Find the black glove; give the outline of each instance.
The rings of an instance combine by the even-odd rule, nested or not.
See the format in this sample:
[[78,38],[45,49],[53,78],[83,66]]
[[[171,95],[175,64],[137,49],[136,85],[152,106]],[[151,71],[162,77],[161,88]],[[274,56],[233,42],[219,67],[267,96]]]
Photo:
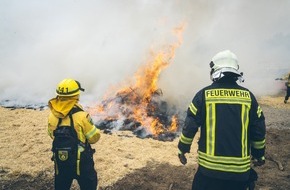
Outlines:
[[180,161],[184,166],[187,162],[187,159],[184,153],[180,152],[179,151],[178,156]]
[[265,164],[265,157],[264,156],[262,157],[257,159],[257,158],[252,157],[252,162],[254,166],[261,166]]

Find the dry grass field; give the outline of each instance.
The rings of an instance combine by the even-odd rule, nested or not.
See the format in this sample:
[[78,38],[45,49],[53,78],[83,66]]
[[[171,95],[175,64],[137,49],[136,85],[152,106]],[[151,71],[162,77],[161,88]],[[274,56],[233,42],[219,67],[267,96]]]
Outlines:
[[[189,163],[185,166],[181,165],[177,157],[177,148],[178,138],[171,142],[164,142],[148,138],[144,139],[138,138],[129,131],[120,131],[110,135],[102,132],[100,141],[93,146],[96,150],[94,157],[99,180],[99,190],[187,190],[191,188],[191,184],[194,173],[197,166],[196,161],[196,138],[190,154],[187,155]],[[11,190],[44,190],[53,189],[53,164],[50,160],[51,156],[51,140],[46,132],[47,122],[48,110],[18,109],[0,108],[0,189]],[[267,96],[258,99],[265,114],[267,126],[267,138],[266,163],[263,167],[255,168],[258,171],[259,177],[257,184],[257,189],[264,190],[286,190],[290,188],[290,103],[284,105],[282,96],[276,97]],[[73,190],[80,189],[75,181],[72,186]]]

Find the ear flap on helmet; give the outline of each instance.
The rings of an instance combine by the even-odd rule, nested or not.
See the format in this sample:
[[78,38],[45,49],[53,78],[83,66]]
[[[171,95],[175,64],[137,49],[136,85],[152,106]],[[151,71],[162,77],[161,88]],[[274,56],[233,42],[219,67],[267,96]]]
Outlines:
[[212,75],[214,72],[214,67],[213,69],[214,65],[214,64],[212,60],[209,65],[211,69],[210,72],[210,77],[213,82],[213,78]]
[[212,67],[213,69],[214,64],[212,60],[209,65],[211,69]]
[[79,90],[84,91],[86,90],[82,88],[80,82],[79,82],[75,80],[75,81],[77,84],[79,88]]

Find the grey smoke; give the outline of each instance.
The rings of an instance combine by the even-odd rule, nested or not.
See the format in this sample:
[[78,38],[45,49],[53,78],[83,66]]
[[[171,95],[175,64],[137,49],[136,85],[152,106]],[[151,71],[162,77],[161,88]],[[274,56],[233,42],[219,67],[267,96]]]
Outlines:
[[162,72],[159,84],[165,97],[184,109],[198,90],[211,82],[209,78],[209,63],[212,57],[218,52],[225,49],[230,49],[237,55],[240,65],[240,70],[244,72],[245,81],[242,85],[247,87],[259,96],[275,94],[280,88],[276,78],[290,71],[290,60],[289,56],[290,44],[290,14],[289,10],[290,1],[272,1],[268,0],[244,1],[233,1],[171,0],[126,0],[122,1],[114,0],[103,1],[57,0],[44,1],[32,0],[23,1],[17,0],[0,0],[0,15],[0,101],[7,100],[13,100],[19,104],[40,103],[46,103],[51,97],[56,96],[54,90],[58,82],[64,78],[71,77],[80,81],[86,90],[82,97],[82,101],[89,104],[100,100],[108,88],[116,86],[126,79],[131,77],[134,73],[150,56],[150,51],[159,50],[177,40],[171,31],[182,23],[186,23],[186,28],[183,34],[183,41],[169,67]]

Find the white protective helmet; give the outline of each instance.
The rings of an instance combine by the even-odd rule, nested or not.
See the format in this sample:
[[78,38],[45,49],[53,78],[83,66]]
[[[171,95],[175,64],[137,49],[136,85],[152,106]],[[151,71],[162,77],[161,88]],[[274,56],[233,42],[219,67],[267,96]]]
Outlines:
[[211,79],[212,81],[216,81],[226,75],[223,73],[231,73],[235,74],[240,81],[241,82],[245,81],[244,80],[242,77],[243,73],[239,72],[239,67],[238,63],[237,56],[229,50],[225,50],[218,53],[213,57],[210,63],[211,71]]

